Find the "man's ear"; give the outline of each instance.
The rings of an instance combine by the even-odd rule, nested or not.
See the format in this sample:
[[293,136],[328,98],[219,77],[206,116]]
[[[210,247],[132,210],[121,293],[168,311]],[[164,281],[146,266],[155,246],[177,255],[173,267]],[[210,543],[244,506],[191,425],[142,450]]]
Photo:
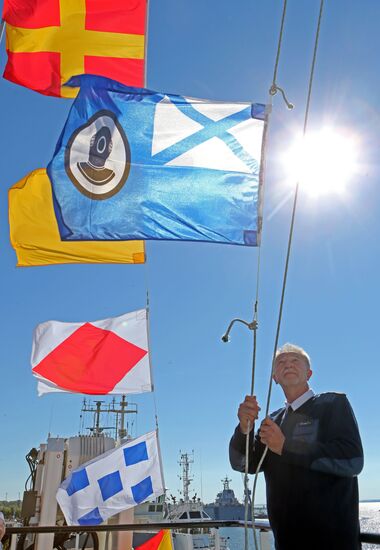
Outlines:
[[278,384],[278,381],[275,374],[273,373],[272,377],[275,383]]
[[309,368],[307,375],[307,379],[308,381],[311,377],[313,373],[313,371]]

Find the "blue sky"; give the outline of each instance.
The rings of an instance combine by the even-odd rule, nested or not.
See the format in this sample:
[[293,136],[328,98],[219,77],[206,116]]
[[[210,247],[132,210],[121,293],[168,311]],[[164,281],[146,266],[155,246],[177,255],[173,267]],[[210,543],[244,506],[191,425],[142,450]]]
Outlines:
[[[195,450],[194,487],[209,502],[221,487],[221,480],[227,473],[239,498],[242,494],[241,476],[230,469],[227,451],[229,438],[235,426],[237,403],[249,392],[252,342],[250,332],[236,326],[228,346],[219,340],[230,320],[236,316],[250,320],[256,284],[257,249],[207,244],[148,242],[146,266],[73,265],[32,268],[15,268],[15,255],[9,243],[7,216],[7,189],[30,171],[48,164],[70,106],[70,101],[44,97],[3,80],[0,84],[1,120],[1,270],[2,340],[0,362],[2,370],[0,484],[0,498],[16,498],[28,474],[24,457],[31,447],[45,441],[49,430],[53,435],[68,436],[77,434],[82,396],[54,395],[38,398],[29,363],[33,327],[44,320],[79,321],[101,319],[144,307],[147,287],[150,294],[152,359],[166,484],[173,495],[179,487],[178,450]],[[378,57],[380,5],[375,0],[326,2],[321,34],[310,117],[311,131],[328,122],[358,136],[360,166],[344,196],[329,195],[316,199],[301,191],[297,215],[280,342],[293,341],[305,347],[312,357],[314,372],[311,384],[316,392],[333,390],[347,393],[357,416],[365,450],[365,468],[359,479],[361,499],[380,498],[380,418],[377,405],[379,388],[378,327],[380,263],[379,254],[380,195],[378,150],[380,125]],[[226,0],[150,0],[148,67],[148,87],[161,91],[211,99],[266,102],[271,82],[282,6],[278,0],[240,0],[232,4]],[[268,142],[260,298],[256,392],[263,409],[267,392],[290,219],[292,197],[280,159],[296,131],[302,127],[308,76],[319,2],[289,1],[278,81],[297,108],[288,112],[279,96],[275,97]],[[139,404],[137,434],[154,428],[154,396],[147,394],[131,399]],[[284,402],[280,389],[273,389],[272,409]],[[5,64],[4,44],[1,45],[1,70]],[[264,499],[261,483],[257,501]]]

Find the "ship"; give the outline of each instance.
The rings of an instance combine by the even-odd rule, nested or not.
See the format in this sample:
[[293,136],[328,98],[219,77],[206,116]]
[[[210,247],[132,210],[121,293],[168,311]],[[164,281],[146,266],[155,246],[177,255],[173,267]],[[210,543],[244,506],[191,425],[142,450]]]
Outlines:
[[[229,485],[231,481],[227,476],[222,480],[223,490],[218,493],[214,502],[205,505],[204,508],[205,512],[213,519],[218,520],[245,520],[245,505],[237,499],[233,490]],[[266,508],[263,504],[262,506],[255,506],[255,518],[267,518],[267,512]],[[251,518],[251,506],[249,505],[248,517]]]
[[[126,401],[124,394],[118,404],[114,398],[108,406],[102,401],[96,401],[94,405],[84,400],[82,414],[93,414],[93,426],[84,428],[84,419],[78,435],[65,438],[59,437],[48,437],[47,443],[41,443],[38,449],[33,448],[26,456],[30,471],[23,498],[21,514],[25,526],[62,526],[66,522],[61,510],[57,505],[56,494],[61,482],[80,466],[113,449],[124,442],[132,439],[131,427],[135,425],[135,418],[137,414],[137,405]],[[211,518],[204,512],[202,501],[195,496],[190,498],[189,489],[192,479],[190,475],[190,466],[193,460],[188,453],[181,453],[179,463],[182,470],[181,478],[183,485],[180,499],[171,496],[172,502],[167,503],[164,495],[151,502],[144,502],[139,505],[122,511],[106,520],[106,525],[113,526],[120,524],[144,524],[147,529],[132,531],[87,532],[85,528],[78,538],[72,533],[22,534],[17,541],[17,550],[50,550],[76,546],[84,550],[125,550],[136,547],[150,540],[157,533],[157,525],[163,522],[176,524],[175,528],[171,529],[173,550],[228,550],[227,540],[220,535],[218,530],[207,525],[197,527],[191,526],[191,519],[207,523]],[[104,426],[101,418],[105,415],[113,417],[114,421],[110,426]],[[132,422],[125,423],[126,414],[132,415]],[[149,528],[151,523],[155,523],[155,529]],[[86,436],[84,429],[91,433]]]
[[[193,456],[188,453],[180,451],[180,457],[179,464],[181,468],[181,473],[179,477],[182,483],[181,499],[178,499],[171,494],[170,501],[166,500],[165,496],[161,497],[154,502],[147,502],[135,507],[135,522],[147,524],[160,521],[173,522],[178,525],[172,530],[172,538],[174,550],[228,550],[228,540],[220,535],[219,530],[208,526],[198,527],[188,525],[189,521],[194,520],[201,522],[206,522],[212,519],[207,513],[201,500],[196,494],[190,498],[190,485],[193,479],[190,474],[190,466],[193,462]],[[133,543],[137,546],[149,540],[152,534],[141,532],[135,532],[133,538]],[[184,524],[183,528],[178,528],[179,522]]]

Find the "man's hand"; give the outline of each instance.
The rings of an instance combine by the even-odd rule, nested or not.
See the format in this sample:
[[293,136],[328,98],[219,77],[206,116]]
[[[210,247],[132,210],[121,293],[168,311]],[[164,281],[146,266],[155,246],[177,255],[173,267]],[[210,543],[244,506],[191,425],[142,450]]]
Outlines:
[[242,433],[246,434],[248,431],[248,422],[249,424],[249,431],[253,430],[254,422],[258,417],[259,412],[260,408],[257,403],[256,396],[246,396],[243,403],[240,404],[238,411],[238,416],[240,423],[240,429]]
[[283,447],[285,441],[285,437],[282,432],[279,426],[268,417],[262,422],[260,429],[260,438],[262,443],[268,446],[271,451],[281,456]]

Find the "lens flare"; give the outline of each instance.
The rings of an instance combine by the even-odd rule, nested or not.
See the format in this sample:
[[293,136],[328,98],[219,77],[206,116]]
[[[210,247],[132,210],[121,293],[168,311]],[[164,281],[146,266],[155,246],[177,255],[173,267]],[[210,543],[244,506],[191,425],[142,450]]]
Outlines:
[[314,196],[330,193],[343,193],[350,179],[357,172],[357,144],[351,135],[339,133],[331,128],[324,128],[320,132],[308,134],[304,137],[297,139],[292,147],[285,156],[284,160],[291,183],[298,182],[309,193]]

